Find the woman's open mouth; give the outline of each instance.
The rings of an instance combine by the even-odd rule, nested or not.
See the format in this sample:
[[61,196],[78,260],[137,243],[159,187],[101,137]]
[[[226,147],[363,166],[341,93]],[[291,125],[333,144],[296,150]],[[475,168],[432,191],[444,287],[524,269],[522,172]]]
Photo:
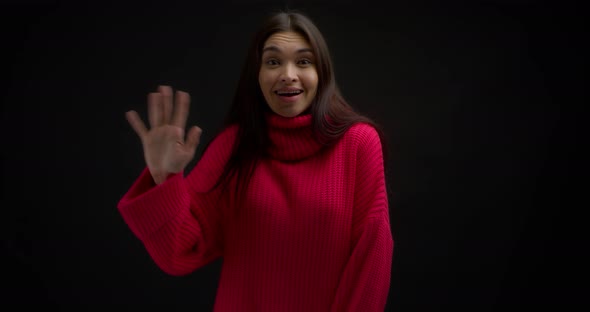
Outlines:
[[292,102],[296,101],[299,97],[299,95],[303,93],[303,90],[299,89],[290,88],[286,89],[282,89],[274,91],[274,93],[278,95],[281,100],[285,102]]

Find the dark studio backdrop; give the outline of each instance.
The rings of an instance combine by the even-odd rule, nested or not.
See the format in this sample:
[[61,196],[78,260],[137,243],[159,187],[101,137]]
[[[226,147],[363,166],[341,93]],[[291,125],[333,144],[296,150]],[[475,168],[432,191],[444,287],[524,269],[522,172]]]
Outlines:
[[388,311],[438,311],[448,308],[475,311],[521,310],[556,303],[567,310],[568,304],[582,303],[588,289],[577,282],[583,278],[587,244],[582,235],[583,221],[576,215],[583,207],[584,186],[576,180],[583,177],[580,164],[582,94],[583,37],[581,7],[565,1],[273,1],[154,2],[144,3],[15,0],[1,3],[3,48],[2,139],[2,273],[0,294],[3,302],[54,304],[67,311],[75,304],[84,304],[82,311],[106,303],[177,306],[198,311],[211,311],[215,296],[221,259],[185,277],[171,277],[159,270],[119,216],[116,205],[144,166],[141,143],[124,118],[124,111],[136,109],[146,118],[146,94],[164,83],[192,94],[190,122],[203,128],[203,142],[208,142],[217,131],[230,104],[251,34],[267,12],[288,7],[306,12],[324,33],[333,57],[337,81],[350,104],[382,125],[387,135],[392,233],[395,243]]

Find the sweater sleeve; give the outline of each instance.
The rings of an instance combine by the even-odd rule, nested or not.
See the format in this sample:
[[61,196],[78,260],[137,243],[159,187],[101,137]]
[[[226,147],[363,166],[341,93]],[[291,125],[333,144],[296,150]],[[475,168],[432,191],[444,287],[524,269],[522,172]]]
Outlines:
[[346,311],[384,311],[389,292],[393,251],[393,239],[389,219],[388,202],[385,183],[383,155],[380,139],[374,128],[363,125],[360,129],[360,141],[357,152],[355,188],[352,227],[352,248],[351,253],[340,280],[331,311],[335,312]]
[[117,207],[122,217],[132,232],[143,244],[156,265],[170,275],[183,275],[188,274],[221,256],[223,252],[223,215],[224,196],[220,196],[221,186],[211,190],[229,156],[235,135],[235,128],[229,128],[213,140],[193,169],[185,178],[183,173],[175,174],[159,185],[155,184],[148,169],[144,169],[136,180],[120,200]]

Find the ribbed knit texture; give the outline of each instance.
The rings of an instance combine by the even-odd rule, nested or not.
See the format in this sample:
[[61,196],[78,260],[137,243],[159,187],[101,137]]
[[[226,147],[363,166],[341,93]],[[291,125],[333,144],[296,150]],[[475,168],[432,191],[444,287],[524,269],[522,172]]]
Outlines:
[[267,117],[269,134],[273,144],[269,152],[270,158],[262,159],[255,170],[243,202],[233,204],[233,186],[211,190],[229,157],[237,128],[231,126],[214,139],[192,171],[185,177],[181,174],[174,175],[161,185],[155,185],[146,167],[118,204],[119,211],[131,230],[143,243],[156,264],[164,271],[173,275],[187,274],[220,257],[224,257],[214,311],[362,311],[367,312],[384,310],[389,290],[393,249],[393,239],[391,234],[381,146],[377,132],[370,125],[358,124],[350,128],[334,147],[323,148],[312,139],[310,114],[287,119],[270,113]]

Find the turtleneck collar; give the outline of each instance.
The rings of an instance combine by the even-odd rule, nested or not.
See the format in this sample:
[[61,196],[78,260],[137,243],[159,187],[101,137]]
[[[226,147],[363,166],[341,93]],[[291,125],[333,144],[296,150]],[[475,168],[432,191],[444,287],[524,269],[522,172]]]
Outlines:
[[271,144],[269,148],[269,155],[273,158],[281,160],[294,161],[306,158],[314,154],[320,150],[322,145],[315,140],[312,130],[311,123],[312,119],[310,114],[305,114],[294,117],[284,117],[274,113],[266,113],[266,117],[269,137]]

